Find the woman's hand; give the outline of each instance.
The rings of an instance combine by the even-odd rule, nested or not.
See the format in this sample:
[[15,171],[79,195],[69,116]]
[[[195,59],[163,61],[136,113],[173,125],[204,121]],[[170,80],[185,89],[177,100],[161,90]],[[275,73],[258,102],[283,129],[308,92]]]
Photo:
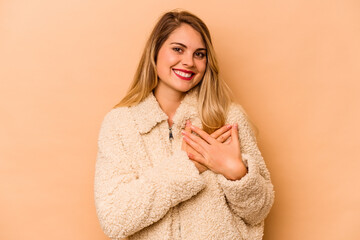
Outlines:
[[[218,142],[222,143],[226,143],[226,144],[230,143],[231,139],[231,131],[229,131],[232,127],[232,125],[228,124],[218,129],[210,135],[212,137],[218,141]],[[189,120],[189,124],[191,130],[191,123]]]
[[195,161],[211,170],[215,173],[221,174],[225,177],[230,180],[236,180],[240,179],[247,173],[247,169],[243,162],[241,158],[240,141],[238,135],[238,129],[236,123],[231,130],[231,141],[223,143],[218,141],[209,134],[193,125],[191,125],[191,130],[198,134],[200,137],[196,136],[188,131],[182,131],[183,137],[188,146],[193,147],[191,148],[197,152],[192,151],[188,153],[190,159]]
[[[230,130],[232,126],[230,125],[224,125],[224,126],[218,129],[213,133],[210,136],[222,143],[228,144],[230,142],[231,138],[231,131],[228,130]],[[189,157],[192,156],[201,157],[201,154],[199,153],[185,142],[184,138],[183,141],[182,146],[182,150],[186,151]],[[192,160],[199,171],[199,173],[201,173],[207,170],[208,170],[208,168],[198,162],[191,159],[189,160]],[[185,131],[190,134],[192,133],[191,128],[191,122],[188,120],[185,127]]]

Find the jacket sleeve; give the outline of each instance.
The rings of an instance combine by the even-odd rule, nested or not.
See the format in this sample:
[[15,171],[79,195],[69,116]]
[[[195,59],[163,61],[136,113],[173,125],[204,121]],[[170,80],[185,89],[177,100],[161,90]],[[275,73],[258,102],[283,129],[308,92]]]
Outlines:
[[104,233],[112,239],[119,239],[127,237],[148,226],[160,220],[168,211],[172,207],[183,201],[190,199],[205,187],[205,183],[194,164],[188,158],[185,152],[180,150],[175,151],[172,156],[162,161],[160,165],[147,170],[139,176],[133,168],[132,163],[138,160],[129,158],[124,149],[119,132],[119,128],[116,127],[116,120],[119,116],[112,114],[113,109],[105,117],[101,126],[98,141],[98,151],[95,169],[94,190],[95,205],[98,218]]
[[219,174],[217,175],[218,181],[223,190],[229,206],[235,215],[236,216],[241,218],[246,224],[255,225],[261,223],[267,216],[273,204],[275,195],[271,181],[269,172],[266,167],[265,163],[257,145],[255,136],[251,128],[246,116],[239,105],[233,104],[228,117],[228,123],[238,123],[239,137],[241,145],[242,157],[243,162],[248,168],[248,173],[240,179],[234,181],[226,179],[223,175]]

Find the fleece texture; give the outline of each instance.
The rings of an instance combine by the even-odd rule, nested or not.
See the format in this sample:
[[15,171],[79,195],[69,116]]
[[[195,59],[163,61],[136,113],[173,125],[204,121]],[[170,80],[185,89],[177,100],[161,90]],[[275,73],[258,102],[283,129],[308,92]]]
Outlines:
[[202,127],[197,106],[197,91],[191,90],[183,99],[174,116],[172,129],[173,139],[169,139],[168,117],[162,110],[152,92],[140,103],[132,107],[121,107],[110,110],[105,116],[101,125],[98,140],[98,151],[95,170],[94,193],[97,216],[104,233],[113,240],[127,239],[132,240],[240,240],[244,239],[255,240],[263,239],[264,221],[274,203],[274,192],[269,173],[257,145],[255,136],[240,105],[232,103],[227,118],[227,123],[238,123],[243,163],[248,167],[248,172],[242,179],[233,181],[227,179],[222,175],[208,170],[200,174],[194,164],[181,149],[182,139],[181,130],[185,128],[186,120],[190,120],[196,127]]

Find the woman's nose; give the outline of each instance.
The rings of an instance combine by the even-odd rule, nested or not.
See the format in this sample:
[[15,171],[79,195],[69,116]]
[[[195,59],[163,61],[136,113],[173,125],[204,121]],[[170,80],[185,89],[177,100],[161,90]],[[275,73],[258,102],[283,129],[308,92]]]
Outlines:
[[192,67],[194,64],[194,62],[192,54],[188,53],[189,54],[184,54],[182,60],[182,64],[188,66],[188,67]]

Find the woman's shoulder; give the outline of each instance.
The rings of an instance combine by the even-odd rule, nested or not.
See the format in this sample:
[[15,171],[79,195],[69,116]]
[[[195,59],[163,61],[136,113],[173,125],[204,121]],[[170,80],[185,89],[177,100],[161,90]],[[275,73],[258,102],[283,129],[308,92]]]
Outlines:
[[103,118],[101,125],[101,128],[111,128],[123,126],[124,124],[128,124],[125,122],[129,122],[130,118],[130,114],[128,108],[129,107],[115,107],[117,108],[113,108],[108,111]]
[[120,118],[123,119],[128,117],[129,113],[128,107],[116,107],[111,109],[105,114],[104,119],[111,120],[116,120]]
[[258,133],[258,129],[257,128],[246,112],[244,108],[239,103],[233,102],[232,102],[229,108],[226,122],[230,124],[238,123],[240,130],[249,133],[253,138],[255,140]]
[[228,110],[227,118],[227,122],[237,122],[240,120],[246,121],[247,119],[247,115],[244,109],[240,104],[235,102],[231,102],[231,103]]

